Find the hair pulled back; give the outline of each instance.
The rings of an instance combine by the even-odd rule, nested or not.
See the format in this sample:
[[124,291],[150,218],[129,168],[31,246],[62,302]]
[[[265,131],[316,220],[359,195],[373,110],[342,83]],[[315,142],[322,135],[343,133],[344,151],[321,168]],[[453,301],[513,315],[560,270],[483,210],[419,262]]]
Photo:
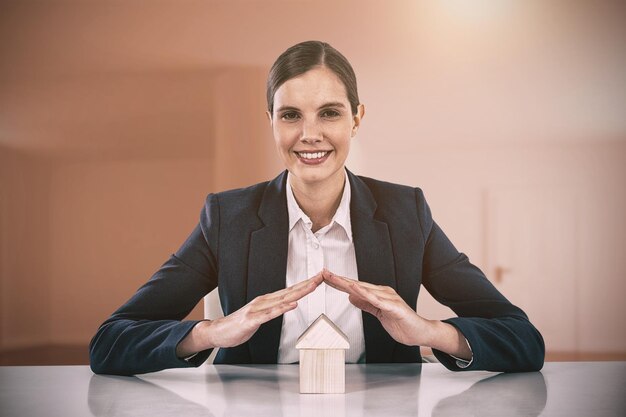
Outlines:
[[273,114],[274,95],[283,83],[304,73],[316,67],[323,66],[332,71],[344,84],[353,116],[357,113],[359,102],[356,78],[354,71],[348,60],[338,51],[327,43],[319,41],[305,41],[292,46],[282,53],[273,64],[269,73],[266,90],[268,111]]

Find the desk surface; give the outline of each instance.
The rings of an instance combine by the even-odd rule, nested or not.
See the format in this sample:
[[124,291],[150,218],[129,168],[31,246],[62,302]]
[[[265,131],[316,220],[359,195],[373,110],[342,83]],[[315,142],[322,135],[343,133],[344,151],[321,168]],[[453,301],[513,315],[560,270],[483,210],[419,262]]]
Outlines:
[[542,372],[518,374],[497,374],[485,372],[454,373],[437,364],[346,365],[346,394],[299,394],[298,365],[237,366],[229,365],[206,365],[196,369],[168,370],[136,377],[95,376],[86,366],[0,367],[0,408],[3,417],[146,416],[267,416],[332,417],[355,416],[515,416],[626,416],[626,362],[596,362],[592,363],[547,363]]

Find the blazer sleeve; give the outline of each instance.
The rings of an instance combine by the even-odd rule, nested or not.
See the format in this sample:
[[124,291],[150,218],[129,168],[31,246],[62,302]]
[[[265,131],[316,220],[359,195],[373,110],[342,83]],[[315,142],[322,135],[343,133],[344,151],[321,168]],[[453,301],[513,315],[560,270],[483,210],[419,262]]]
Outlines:
[[505,372],[539,371],[544,364],[545,348],[543,338],[537,329],[532,325],[523,311],[508,301],[491,283],[479,268],[471,264],[467,256],[457,250],[438,225],[433,221],[430,210],[420,189],[416,189],[418,213],[425,241],[422,284],[436,300],[452,309],[459,316],[444,321],[458,328],[467,340],[473,353],[473,360],[467,368],[460,368],[453,357],[435,349],[432,352],[443,365],[452,370],[483,370]]
[[96,373],[105,374],[130,375],[156,371],[168,368],[199,366],[209,357],[211,350],[201,352],[188,361],[178,358],[175,353],[178,343],[188,334],[198,321],[182,321],[205,295],[217,286],[217,245],[219,229],[219,208],[217,196],[209,194],[201,214],[199,223],[185,242],[135,294],[100,326],[89,347],[91,369]]

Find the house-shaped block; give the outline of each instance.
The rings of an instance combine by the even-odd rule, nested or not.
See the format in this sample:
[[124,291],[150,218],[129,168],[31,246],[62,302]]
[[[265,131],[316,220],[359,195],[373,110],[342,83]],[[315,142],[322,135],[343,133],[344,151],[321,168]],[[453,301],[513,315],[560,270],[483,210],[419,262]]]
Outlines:
[[298,339],[296,347],[299,351],[300,393],[345,393],[345,350],[349,348],[349,342],[347,336],[325,315],[321,314]]

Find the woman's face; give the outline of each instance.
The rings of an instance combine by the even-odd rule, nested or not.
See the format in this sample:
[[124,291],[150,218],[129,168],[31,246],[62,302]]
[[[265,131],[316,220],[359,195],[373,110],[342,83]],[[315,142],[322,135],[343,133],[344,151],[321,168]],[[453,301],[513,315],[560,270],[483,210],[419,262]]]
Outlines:
[[269,116],[277,149],[286,167],[294,177],[294,180],[308,185],[323,184],[329,181],[343,179],[343,167],[349,152],[350,142],[356,133],[364,111],[363,106],[359,105],[357,115],[352,115],[344,84],[332,71],[325,67],[317,67],[301,75],[287,81],[278,88],[274,96],[274,112]]

